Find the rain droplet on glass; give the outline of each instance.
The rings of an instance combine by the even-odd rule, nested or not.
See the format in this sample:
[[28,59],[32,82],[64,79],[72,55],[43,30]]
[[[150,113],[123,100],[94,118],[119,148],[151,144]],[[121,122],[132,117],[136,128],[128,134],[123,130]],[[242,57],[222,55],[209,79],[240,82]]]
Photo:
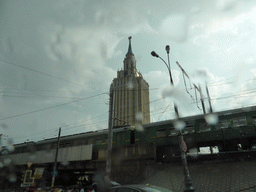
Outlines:
[[8,127],[8,125],[4,123],[1,123],[0,125],[3,129],[7,129]]
[[139,114],[138,112],[135,116],[136,121],[140,121],[140,123],[143,119],[143,115],[141,112]]
[[217,114],[211,113],[210,114],[206,114],[205,117],[206,122],[211,125],[216,125],[218,122],[218,118]]
[[9,152],[13,152],[15,149],[14,145],[13,144],[12,139],[8,139],[6,145],[6,147]]
[[69,164],[69,162],[67,161],[63,161],[60,163],[64,166],[68,166]]
[[135,129],[138,131],[142,131],[140,132],[144,131],[144,129],[141,123],[137,122],[136,124],[135,122]]
[[170,15],[163,20],[160,26],[160,32],[164,35],[170,38],[174,41],[181,42],[185,41],[187,39],[188,31],[188,18],[184,15],[180,14],[176,14],[174,15]]
[[189,149],[189,151],[188,155],[192,157],[193,158],[198,158],[198,149],[196,148],[191,148],[193,149]]
[[131,90],[132,88],[133,90],[133,85],[132,81],[129,81],[127,84],[127,88]]
[[3,160],[5,166],[6,164],[6,166],[9,165],[11,163],[11,159],[7,158]]
[[16,174],[15,173],[11,173],[8,177],[8,180],[13,183],[16,182],[17,178]]
[[210,73],[208,69],[206,68],[200,68],[202,69],[197,69],[195,73],[194,73],[192,77],[192,81],[196,84],[201,84],[209,81],[210,77]]
[[175,88],[174,86],[169,86],[163,89],[161,94],[162,96],[162,98],[170,98],[168,97],[174,98],[175,96],[175,91],[176,93]]
[[234,9],[237,3],[237,0],[217,0],[216,3],[216,8],[220,11],[229,11],[233,9],[233,7]]
[[176,120],[174,123],[174,127],[175,129],[180,131],[184,129],[186,125],[186,123],[184,121],[180,120]]

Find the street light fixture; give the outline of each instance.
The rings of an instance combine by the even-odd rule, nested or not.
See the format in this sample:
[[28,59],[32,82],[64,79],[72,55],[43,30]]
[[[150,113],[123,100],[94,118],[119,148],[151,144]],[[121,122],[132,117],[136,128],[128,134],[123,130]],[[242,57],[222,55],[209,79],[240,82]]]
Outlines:
[[165,64],[168,69],[170,78],[170,82],[173,87],[173,82],[171,72],[170,65],[167,64],[164,59],[163,59],[154,51],[152,51],[151,54],[153,57],[156,57],[161,59]]
[[[181,154],[182,166],[183,166],[185,179],[184,178],[185,188],[184,192],[194,192],[195,190],[192,185],[192,181],[190,177],[187,162],[186,153],[185,153],[187,149],[186,145],[184,141],[182,132],[180,129],[179,134],[179,145]],[[170,51],[170,47],[168,44],[165,49],[166,49],[167,54],[168,58],[168,64],[154,51],[151,52],[151,55],[154,57],[160,58],[165,64],[167,67],[169,72],[170,80],[171,85],[173,86],[173,82],[172,77],[170,65],[169,55]],[[179,121],[179,117],[178,108],[176,104],[174,102],[174,107],[175,113],[178,119],[177,121]]]
[[170,50],[170,46],[168,45],[166,45],[166,49],[165,47],[167,54],[169,54]]

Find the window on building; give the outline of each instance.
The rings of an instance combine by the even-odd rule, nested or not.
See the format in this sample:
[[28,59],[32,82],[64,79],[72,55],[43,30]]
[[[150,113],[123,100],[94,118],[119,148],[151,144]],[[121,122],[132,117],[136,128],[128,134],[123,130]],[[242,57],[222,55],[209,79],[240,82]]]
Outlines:
[[56,149],[57,148],[57,144],[53,144],[53,149]]
[[74,142],[74,146],[78,146],[79,144],[79,140],[75,140]]
[[149,138],[150,136],[150,128],[149,128],[145,130],[146,134],[146,137]]
[[170,129],[170,136],[173,136],[178,134],[180,132],[178,130],[172,127]]
[[256,114],[252,115],[252,120],[254,125],[256,125]]
[[216,129],[219,129],[228,128],[228,120],[226,119],[222,119],[221,121],[220,119],[216,126]]
[[70,147],[71,146],[71,142],[66,142],[65,147]]
[[102,141],[102,137],[98,137],[100,138],[96,138],[96,144],[102,144],[103,142]]
[[38,145],[35,147],[37,151],[43,150],[42,149],[42,145]]
[[85,145],[87,140],[86,139],[82,139],[80,143],[80,145]]
[[203,122],[199,124],[199,131],[210,131],[211,130],[211,126],[207,123],[205,122]]
[[160,136],[159,137],[161,136],[165,136],[166,135],[165,128],[158,128],[156,132],[156,136]]
[[93,144],[94,142],[94,138],[90,138],[89,140],[88,138],[88,144]]
[[117,136],[117,142],[119,142],[123,140],[124,142],[125,138],[125,133],[118,133]]
[[183,130],[185,134],[192,133],[194,132],[194,125],[192,124],[187,124],[184,129],[185,130]]
[[117,142],[120,142],[121,138],[121,135],[119,134],[117,134]]
[[18,154],[16,153],[21,153],[21,151],[22,153],[21,148],[18,148],[16,147],[14,152],[13,151],[13,155],[15,153]]
[[51,148],[51,144],[47,144],[45,145],[44,145],[42,149],[45,150],[50,150]]
[[240,116],[242,117],[238,117],[232,118],[233,122],[233,126],[236,127],[240,126],[247,125],[246,117],[244,116]]
[[108,143],[108,136],[106,134],[105,139],[105,143]]

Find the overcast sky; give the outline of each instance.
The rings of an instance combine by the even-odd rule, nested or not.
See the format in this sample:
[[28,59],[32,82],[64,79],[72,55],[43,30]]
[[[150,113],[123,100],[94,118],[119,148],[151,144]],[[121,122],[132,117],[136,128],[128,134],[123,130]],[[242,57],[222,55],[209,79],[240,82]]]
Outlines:
[[[137,67],[150,86],[151,122],[166,120],[174,117],[172,99],[176,99],[181,116],[202,114],[195,101],[186,93],[182,73],[176,64],[177,60],[190,76],[191,83],[186,78],[188,89],[195,100],[194,89],[190,89],[192,83],[200,84],[204,90],[205,81],[208,84],[214,111],[219,111],[247,106],[255,105],[256,47],[256,2],[252,0],[192,0],[132,1],[114,0],[110,1],[70,0],[46,0],[42,1],[30,0],[0,0],[0,126],[0,130],[6,142],[10,139],[15,143],[27,141],[36,141],[46,138],[58,136],[58,127],[62,127],[62,135],[65,135],[108,128],[109,87],[118,70],[123,69],[123,61],[128,50],[128,37],[132,35],[132,49],[137,61]],[[170,45],[170,57],[172,72],[175,88],[171,90],[166,90],[170,83],[167,68],[161,60],[151,56],[151,51],[156,51],[161,57],[167,61],[165,49],[166,44]],[[170,93],[173,97],[169,99]]]

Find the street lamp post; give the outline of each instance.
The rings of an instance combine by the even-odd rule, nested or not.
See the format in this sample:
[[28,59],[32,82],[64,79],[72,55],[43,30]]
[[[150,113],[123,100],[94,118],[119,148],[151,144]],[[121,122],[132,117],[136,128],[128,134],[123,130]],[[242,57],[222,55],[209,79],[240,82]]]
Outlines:
[[[187,162],[186,153],[185,153],[187,149],[186,150],[186,145],[184,141],[182,132],[180,129],[179,134],[179,144],[181,155],[182,164],[184,172],[184,177],[185,188],[184,192],[194,192],[195,190],[192,185],[192,181],[190,177]],[[168,69],[170,78],[170,82],[172,86],[174,86],[171,71],[170,62],[169,57],[170,47],[168,44],[165,49],[166,49],[167,54],[168,58],[168,64],[154,51],[151,52],[151,55],[154,57],[160,58],[165,64]],[[179,119],[178,107],[174,102],[174,108],[177,118]]]

